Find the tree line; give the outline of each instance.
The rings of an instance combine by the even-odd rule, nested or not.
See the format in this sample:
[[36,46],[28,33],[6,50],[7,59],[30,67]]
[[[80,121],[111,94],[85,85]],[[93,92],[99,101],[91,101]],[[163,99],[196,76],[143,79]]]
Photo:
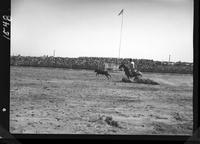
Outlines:
[[[27,56],[23,56],[17,55],[19,56],[11,56],[10,59],[10,65],[13,66],[23,66],[44,67],[54,67],[59,68],[80,69],[86,69],[90,70],[99,69],[104,69],[104,63],[114,63],[114,64],[118,65],[123,62],[128,64],[129,58],[124,58],[126,59],[120,58],[113,58],[93,57],[80,57],[76,58],[60,57],[45,56],[37,57]],[[178,62],[174,63],[165,62],[149,60],[147,59],[134,59],[133,61],[135,62],[136,66],[137,69],[142,72],[147,72],[168,73],[175,73],[188,74],[192,74],[193,72],[193,63]]]

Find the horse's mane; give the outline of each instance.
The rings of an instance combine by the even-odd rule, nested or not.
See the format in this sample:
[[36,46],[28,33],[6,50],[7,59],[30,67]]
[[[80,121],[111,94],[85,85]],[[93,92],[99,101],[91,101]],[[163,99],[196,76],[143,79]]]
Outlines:
[[121,67],[124,66],[128,71],[129,69],[129,68],[126,63],[121,63],[120,65]]

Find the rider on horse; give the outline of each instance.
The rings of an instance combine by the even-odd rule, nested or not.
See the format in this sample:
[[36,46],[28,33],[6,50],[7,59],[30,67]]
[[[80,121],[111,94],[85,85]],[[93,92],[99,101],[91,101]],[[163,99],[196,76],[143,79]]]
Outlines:
[[136,70],[134,62],[133,62],[131,58],[129,61],[129,63],[127,66],[124,61],[123,63],[122,61],[122,63],[119,67],[120,70],[122,67],[128,79],[130,78],[139,79],[140,76],[141,78],[142,74],[140,71]]
[[134,62],[133,59],[129,59],[130,72],[133,74],[134,73],[138,73],[140,75],[133,77],[136,79],[138,79],[138,76],[142,76],[142,73],[137,70]]
[[129,66],[130,64],[130,69],[132,73],[136,72],[135,64],[133,60],[131,59],[128,61],[130,62]]

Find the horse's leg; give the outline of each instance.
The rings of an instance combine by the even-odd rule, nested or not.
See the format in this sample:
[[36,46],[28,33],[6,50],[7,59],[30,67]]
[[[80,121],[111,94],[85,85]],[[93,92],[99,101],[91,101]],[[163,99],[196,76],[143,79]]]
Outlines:
[[111,75],[110,74],[106,75],[110,78],[111,78]]
[[129,74],[128,76],[127,74],[127,78],[130,80]]
[[128,79],[129,79],[129,75],[125,70],[125,74]]
[[106,76],[109,81],[109,76],[107,74]]
[[130,80],[130,72],[129,74],[128,70],[126,74],[128,79]]

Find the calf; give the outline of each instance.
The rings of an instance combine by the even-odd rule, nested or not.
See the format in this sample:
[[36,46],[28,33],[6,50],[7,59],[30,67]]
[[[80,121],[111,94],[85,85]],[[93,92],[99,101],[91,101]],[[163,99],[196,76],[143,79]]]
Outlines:
[[112,77],[111,76],[108,72],[108,71],[101,70],[97,69],[96,68],[94,72],[96,72],[96,76],[100,74],[103,75],[105,75],[108,79]]

